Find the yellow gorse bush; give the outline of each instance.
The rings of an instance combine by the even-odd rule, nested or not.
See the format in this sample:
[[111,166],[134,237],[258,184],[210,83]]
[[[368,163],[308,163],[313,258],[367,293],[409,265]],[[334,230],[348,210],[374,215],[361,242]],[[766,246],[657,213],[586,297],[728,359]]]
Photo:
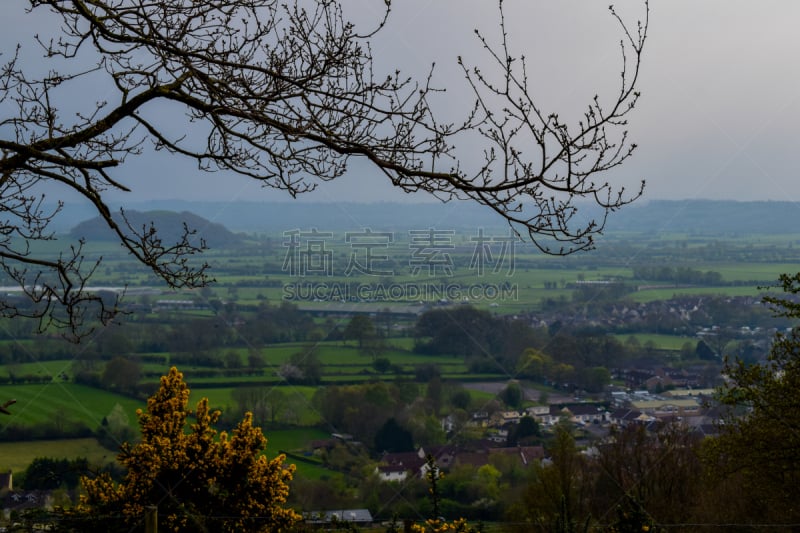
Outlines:
[[174,367],[162,378],[159,390],[148,399],[146,410],[137,412],[142,439],[138,444],[123,443],[117,460],[128,470],[123,481],[116,485],[108,474],[82,480],[86,494],[72,516],[107,517],[116,525],[136,528],[140,526],[146,507],[157,506],[159,527],[166,531],[264,531],[275,532],[289,529],[300,517],[292,510],[283,507],[288,497],[294,466],[285,466],[283,454],[268,460],[263,454],[267,441],[260,428],[252,426],[252,416],[249,412],[231,433],[218,432],[213,427],[220,417],[220,411],[210,411],[207,399],[199,400],[194,413],[194,422],[186,429],[191,412],[188,408],[189,390],[180,372]]

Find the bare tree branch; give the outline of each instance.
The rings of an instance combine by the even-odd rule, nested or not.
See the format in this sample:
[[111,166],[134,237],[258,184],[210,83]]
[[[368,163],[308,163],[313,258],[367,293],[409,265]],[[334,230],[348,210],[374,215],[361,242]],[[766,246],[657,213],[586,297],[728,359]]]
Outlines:
[[[34,306],[4,302],[0,310],[7,316],[32,316],[77,333],[88,316],[109,321],[117,311],[83,289],[96,264],[84,265],[80,245],[55,260],[42,260],[30,252],[30,242],[52,239],[47,227],[60,208],[46,212],[41,199],[29,192],[46,182],[65,187],[87,199],[129,252],[174,287],[193,287],[207,283],[206,265],[193,266],[188,259],[203,248],[189,243],[190,229],[178,243],[164,244],[153,227],[135,228],[116,222],[104,196],[109,189],[128,190],[111,174],[129,158],[141,155],[145,143],[194,161],[202,171],[231,171],[297,196],[345,173],[352,158],[366,159],[400,189],[410,192],[425,191],[443,200],[468,199],[489,207],[546,253],[565,254],[591,248],[609,213],[638,198],[642,188],[629,192],[597,177],[621,165],[635,150],[624,128],[640,94],[635,90],[647,31],[649,6],[634,32],[612,8],[612,16],[622,28],[620,90],[606,103],[595,97],[575,124],[540,108],[534,100],[525,57],[514,57],[500,0],[500,46],[493,46],[483,33],[475,31],[489,58],[489,64],[478,68],[458,59],[474,99],[459,122],[440,122],[432,108],[432,72],[418,79],[395,72],[385,76],[376,74],[369,39],[387,23],[391,3],[370,31],[359,33],[336,0],[283,2],[263,0],[30,0],[30,10],[48,10],[60,17],[62,33],[49,40],[37,38],[53,68],[45,75],[28,74],[19,59],[19,48],[0,68],[0,104],[12,113],[0,119],[0,262],[7,275],[24,289]],[[60,113],[57,103],[66,90],[92,81],[116,90],[114,96],[72,116]],[[175,137],[167,125],[146,113],[158,101],[185,112],[190,133]],[[482,142],[483,161],[472,167],[457,157],[456,147],[476,137]],[[589,200],[600,214],[583,223],[576,216],[580,200]]]

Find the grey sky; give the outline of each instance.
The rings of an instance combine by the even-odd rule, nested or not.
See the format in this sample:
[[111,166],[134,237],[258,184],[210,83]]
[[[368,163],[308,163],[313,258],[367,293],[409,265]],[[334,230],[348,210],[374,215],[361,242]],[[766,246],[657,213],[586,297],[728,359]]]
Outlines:
[[[796,178],[800,111],[800,71],[796,57],[800,50],[800,34],[795,26],[800,18],[800,3],[776,1],[756,2],[721,0],[653,0],[650,5],[650,29],[639,86],[643,96],[635,113],[630,117],[630,132],[640,148],[627,164],[606,177],[614,182],[635,184],[641,178],[647,179],[646,198],[703,198],[800,200],[800,180]],[[606,12],[607,3],[569,0],[564,2],[506,1],[513,47],[525,53],[541,78],[536,90],[541,100],[563,114],[581,109],[593,93],[610,96],[619,73],[618,28]],[[388,55],[402,55],[405,50],[422,63],[427,50],[439,54],[437,65],[444,69],[443,60],[459,53],[459,48],[477,52],[469,46],[471,26],[479,26],[491,35],[497,10],[491,1],[435,1],[402,2],[404,8],[396,13],[403,23],[391,28],[398,40],[397,48],[379,48]],[[627,1],[617,7],[629,21],[643,13],[642,3]],[[452,24],[459,32],[443,29]]]
[[[650,28],[639,87],[643,95],[629,125],[633,140],[641,146],[632,159],[605,178],[616,184],[634,184],[646,178],[645,198],[687,198],[800,200],[800,180],[796,179],[796,145],[800,139],[800,69],[795,55],[800,51],[800,32],[795,31],[800,15],[800,3],[782,1],[698,0],[652,0],[650,7]],[[540,103],[564,116],[581,111],[594,93],[612,97],[619,74],[619,28],[607,12],[607,3],[571,0],[559,1],[507,0],[507,17],[513,48],[528,57]],[[374,52],[380,66],[390,71],[397,67],[422,77],[433,60],[437,63],[436,83],[450,91],[438,102],[444,113],[456,113],[460,105],[467,106],[455,60],[460,53],[471,64],[483,63],[471,29],[479,26],[488,36],[496,36],[497,6],[490,0],[398,0],[389,26],[375,39]],[[201,175],[189,164],[160,156],[134,159],[118,175],[135,190],[119,200],[137,200],[178,198],[228,201],[290,199],[285,193],[261,190],[257,184],[235,176]],[[409,196],[396,191],[366,165],[355,165],[351,174],[306,197],[310,201],[428,200],[425,196]],[[17,7],[4,9],[7,13],[0,20],[0,44],[5,51],[14,37],[30,30],[29,18]],[[344,4],[364,21],[379,3],[374,0],[349,0]],[[633,21],[644,13],[643,3],[626,0],[619,8],[626,20]]]

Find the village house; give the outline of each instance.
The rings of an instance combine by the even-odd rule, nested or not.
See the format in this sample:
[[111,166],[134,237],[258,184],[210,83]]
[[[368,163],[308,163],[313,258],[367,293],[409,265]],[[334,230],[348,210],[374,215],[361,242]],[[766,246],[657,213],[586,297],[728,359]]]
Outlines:
[[388,482],[398,482],[406,480],[409,474],[409,470],[403,465],[378,465],[375,470],[375,472],[381,481]]
[[657,420],[654,416],[647,415],[638,410],[630,408],[618,408],[611,412],[609,419],[612,425],[621,428],[623,428],[633,424],[643,424],[647,425]]
[[601,423],[608,421],[608,412],[604,406],[599,404],[585,403],[573,404],[564,408],[571,414],[570,421],[580,424]]
[[695,398],[681,399],[669,398],[667,399],[657,399],[642,401],[635,401],[631,402],[631,407],[640,411],[645,414],[653,416],[657,418],[678,417],[690,417],[699,416],[703,413],[701,407]]
[[550,406],[546,405],[539,405],[535,406],[532,406],[525,409],[525,413],[529,416],[535,419],[538,417],[549,414]]
[[527,446],[499,447],[494,443],[487,440],[470,442],[467,448],[463,449],[450,445],[428,447],[428,453],[421,447],[417,452],[385,453],[382,458],[382,464],[375,468],[375,472],[382,481],[403,481],[412,476],[424,478],[428,470],[427,457],[429,453],[436,459],[437,466],[446,471],[457,465],[470,465],[478,468],[491,462],[493,457],[500,456],[512,457],[517,459],[521,465],[527,467],[537,461],[541,461],[546,455],[543,446]]
[[332,526],[342,525],[346,524],[363,527],[367,527],[372,525],[374,519],[368,509],[345,509],[347,510],[314,511],[303,514],[303,518],[306,524],[322,528],[328,528]]
[[546,413],[542,412],[544,410],[537,410],[534,417],[539,424],[547,426],[551,426],[556,424],[563,419],[579,424],[600,423],[608,421],[608,412],[606,408],[603,404],[591,403],[577,403],[563,406],[559,405],[550,405]]
[[396,452],[383,454],[381,461],[382,464],[378,466],[376,472],[382,481],[392,481],[405,480],[409,475],[420,477],[424,477],[425,455],[421,448],[416,452]]

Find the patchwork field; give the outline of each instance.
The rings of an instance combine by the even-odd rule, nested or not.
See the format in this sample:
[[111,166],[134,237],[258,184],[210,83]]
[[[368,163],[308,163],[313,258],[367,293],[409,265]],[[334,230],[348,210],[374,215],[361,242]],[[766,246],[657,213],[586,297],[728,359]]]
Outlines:
[[[329,275],[299,276],[285,270],[286,248],[281,245],[281,234],[254,238],[238,249],[212,250],[203,258],[212,263],[216,283],[203,290],[175,292],[168,291],[113,244],[89,243],[86,256],[102,255],[104,260],[93,281],[98,286],[129,287],[125,302],[151,304],[161,299],[195,300],[206,306],[204,310],[152,313],[143,318],[153,321],[216,316],[221,306],[230,304],[252,313],[261,304],[275,305],[287,297],[286,285],[301,282],[335,285],[455,286],[459,288],[512,286],[514,290],[503,298],[458,299],[496,314],[514,314],[541,310],[548,301],[573,301],[576,281],[618,280],[632,287],[649,287],[626,295],[634,301],[644,302],[686,295],[757,296],[782,273],[798,269],[787,241],[752,238],[703,238],[679,234],[652,235],[632,243],[620,238],[609,239],[594,253],[562,258],[545,257],[530,246],[517,246],[512,264],[478,274],[474,270],[475,248],[468,235],[455,234],[452,249],[445,249],[452,261],[452,272],[409,273],[415,250],[407,239],[376,250],[396,274],[391,276],[368,275],[355,271],[346,276],[342,271],[357,251],[338,233],[328,244],[336,267]],[[457,381],[505,381],[508,374],[470,373],[462,355],[430,357],[413,353],[414,339],[407,333],[414,319],[405,317],[385,326],[399,337],[389,339],[387,348],[374,356],[366,355],[354,341],[297,342],[257,346],[265,366],[246,375],[209,375],[208,367],[183,363],[179,366],[192,390],[191,403],[208,396],[211,406],[225,410],[235,407],[234,390],[242,386],[276,387],[292,398],[299,425],[312,426],[320,420],[311,402],[315,387],[289,385],[277,374],[294,356],[313,350],[321,365],[323,383],[346,384],[378,380],[413,379],[416,367],[432,363],[439,366],[443,379]],[[14,364],[0,365],[0,377],[27,375],[48,381],[40,384],[2,385],[2,397],[17,399],[12,416],[0,419],[0,431],[11,426],[60,425],[80,424],[94,430],[118,403],[135,425],[135,410],[145,406],[142,400],[73,383],[73,357],[37,362],[18,355],[33,353],[42,345],[28,339],[16,322],[4,322],[0,332],[0,348]],[[35,456],[104,458],[113,456],[90,439],[0,444],[0,468],[19,469]],[[701,272],[718,272],[721,282],[715,285],[703,286],[634,278],[634,267],[653,264],[685,267]],[[281,450],[300,453],[307,440],[327,437],[326,432],[309,427],[268,432],[270,454]],[[694,338],[665,335],[635,334],[641,345],[649,344],[661,350],[677,351]],[[141,366],[145,382],[156,384],[157,376],[167,371],[174,355],[164,351],[150,353],[165,360],[164,364],[145,360]],[[405,306],[420,303],[403,297],[387,301],[350,300],[360,309],[377,311],[393,303]],[[328,474],[311,459],[297,463],[299,471],[310,478]],[[324,333],[331,324],[343,329],[349,316],[313,317]],[[242,348],[242,343],[224,350],[245,362],[253,346]],[[392,369],[377,371],[373,358],[387,358]],[[294,299],[300,308],[324,304],[308,299]],[[104,361],[117,353],[103,352]],[[617,335],[623,343],[632,335]],[[488,399],[493,394],[472,392]]]

